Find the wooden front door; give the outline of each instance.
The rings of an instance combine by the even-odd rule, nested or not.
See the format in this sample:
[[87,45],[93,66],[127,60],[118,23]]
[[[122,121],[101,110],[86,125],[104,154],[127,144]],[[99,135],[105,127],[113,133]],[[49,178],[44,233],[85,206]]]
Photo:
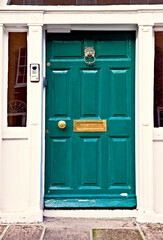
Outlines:
[[[95,32],[74,32],[66,34],[47,34],[47,78],[46,101],[46,151],[45,208],[108,207],[112,207],[116,208],[123,207],[132,207],[136,206],[135,184],[135,32]],[[85,50],[87,47],[91,47],[95,52],[95,56],[90,56],[86,57],[84,62]],[[92,64],[86,64],[93,61],[96,61]]]

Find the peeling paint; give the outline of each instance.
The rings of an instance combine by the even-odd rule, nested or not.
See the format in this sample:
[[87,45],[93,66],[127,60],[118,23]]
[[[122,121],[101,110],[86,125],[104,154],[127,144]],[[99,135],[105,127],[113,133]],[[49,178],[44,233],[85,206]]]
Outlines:
[[129,195],[126,193],[122,193],[119,195],[126,197]]
[[86,202],[90,200],[88,200],[78,200],[78,202]]

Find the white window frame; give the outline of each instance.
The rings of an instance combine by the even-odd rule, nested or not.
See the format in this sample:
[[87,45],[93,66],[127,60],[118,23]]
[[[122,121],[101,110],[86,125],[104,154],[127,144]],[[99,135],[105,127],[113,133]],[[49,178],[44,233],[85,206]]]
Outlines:
[[[27,43],[28,41],[28,31],[27,27],[23,26],[24,27],[18,27],[20,26],[14,27],[8,26],[4,28],[4,74],[3,89],[2,98],[3,96],[2,113],[2,139],[27,139],[28,137],[28,120],[26,123],[26,127],[8,127],[8,120],[7,116],[8,116],[7,110],[8,100],[8,59],[8,54],[9,48],[8,50],[9,45],[8,43],[9,37],[9,33],[12,32],[27,32]],[[28,84],[27,86],[27,103],[28,101]],[[28,107],[27,109],[27,119],[28,117]],[[28,69],[27,71],[27,80],[28,78]],[[28,60],[28,55],[27,58]]]

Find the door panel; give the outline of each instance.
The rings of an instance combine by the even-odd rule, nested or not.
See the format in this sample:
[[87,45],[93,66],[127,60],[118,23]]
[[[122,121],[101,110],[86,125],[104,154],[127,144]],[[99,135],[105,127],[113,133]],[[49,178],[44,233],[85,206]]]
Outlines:
[[[55,208],[84,207],[136,207],[135,182],[135,110],[134,103],[135,93],[134,83],[135,53],[135,32],[81,32],[73,32],[70,34],[47,34],[47,62],[51,63],[47,68],[47,79],[48,83],[46,91],[46,129],[48,130],[46,134],[46,154],[45,207]],[[79,132],[74,130],[74,120],[106,120],[107,124],[107,131]],[[84,61],[84,51],[85,47],[94,47],[96,54],[96,61],[92,66],[88,66]],[[63,130],[58,127],[58,123],[61,119],[66,122],[66,126]]]
[[[81,171],[81,187],[87,187],[93,186],[98,187],[99,183],[98,179],[99,177],[98,168],[99,170],[99,138],[80,138],[81,142],[81,163],[80,161],[81,167],[80,165]],[[91,156],[90,154],[91,151]]]
[[126,138],[112,138],[111,141],[111,150],[110,154],[111,158],[111,165],[110,167],[112,175],[112,180],[111,187],[117,186],[115,187],[127,185],[128,181],[126,180],[128,179],[127,174],[128,174],[127,167],[128,166],[127,161],[128,155],[127,151],[128,147],[128,139]]
[[[53,56],[56,57],[81,57],[81,43],[82,45],[81,41],[53,41],[53,43],[52,50],[54,54]],[[73,52],[72,50],[73,48]]]
[[101,57],[112,57],[114,58],[118,56],[121,57],[127,57],[127,51],[126,53],[127,47],[127,41],[123,41],[117,40],[119,41],[98,41],[98,55],[96,56]]
[[52,113],[54,117],[59,116],[68,116],[68,110],[70,105],[69,101],[68,90],[68,77],[69,71],[67,70],[61,70],[57,71],[53,71],[52,84],[52,108],[54,112]]
[[69,167],[71,163],[70,151],[71,149],[70,140],[69,138],[65,139],[67,138],[63,139],[55,139],[51,140],[51,151],[53,158],[51,169],[51,174],[52,178],[51,180],[53,183],[53,187],[60,187],[58,188],[68,187],[70,184],[70,171]]
[[98,117],[98,93],[99,71],[97,70],[81,70],[81,109],[81,117],[85,117],[94,116]]
[[128,80],[127,71],[129,70],[123,69],[112,69],[111,72],[111,93],[111,106],[112,116],[119,116],[126,115],[127,117],[127,103],[128,105],[127,98],[127,78]]

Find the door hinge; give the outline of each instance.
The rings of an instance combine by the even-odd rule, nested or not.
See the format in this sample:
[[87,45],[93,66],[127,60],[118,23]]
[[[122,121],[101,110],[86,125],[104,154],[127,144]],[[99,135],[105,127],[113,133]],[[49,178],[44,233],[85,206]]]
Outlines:
[[43,77],[43,87],[47,87],[47,81],[46,77]]

